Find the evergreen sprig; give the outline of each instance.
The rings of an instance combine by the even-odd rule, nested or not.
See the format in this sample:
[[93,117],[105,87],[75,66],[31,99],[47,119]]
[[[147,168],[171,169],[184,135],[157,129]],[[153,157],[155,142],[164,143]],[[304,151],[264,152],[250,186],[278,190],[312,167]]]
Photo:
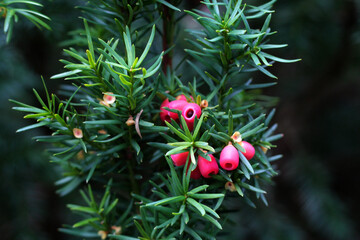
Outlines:
[[52,30],[51,29],[47,22],[50,18],[43,14],[39,12],[39,10],[33,7],[43,7],[43,5],[37,1],[29,0],[0,0],[0,17],[4,17],[4,33],[7,35],[6,40],[8,43],[10,40],[12,35],[14,23],[19,21],[19,15],[23,16],[31,22],[40,29],[44,28],[48,30]]
[[[67,225],[61,231],[85,238],[98,236],[104,239],[202,239],[214,239],[224,226],[227,207],[223,199],[237,197],[254,207],[258,198],[267,206],[265,187],[277,173],[273,164],[281,155],[273,156],[267,152],[282,135],[274,133],[278,125],[270,123],[276,110],[269,111],[270,99],[250,90],[271,87],[274,83],[253,84],[244,72],[261,71],[270,77],[275,78],[266,68],[274,62],[292,62],[297,60],[285,60],[269,54],[267,50],[286,46],[270,44],[268,39],[273,33],[269,28],[274,0],[257,7],[240,1],[204,1],[201,6],[207,10],[184,11],[179,1],[115,1],[95,0],[80,8],[84,11],[85,19],[80,42],[88,42],[85,49],[68,48],[65,52],[68,58],[62,61],[66,71],[51,78],[62,78],[72,83],[64,85],[59,93],[67,99],[63,100],[53,94],[49,94],[44,83],[45,95],[44,99],[34,90],[41,107],[35,107],[12,100],[17,106],[13,109],[29,113],[24,117],[35,119],[36,123],[18,130],[19,132],[45,126],[54,133],[49,136],[36,136],[35,140],[54,144],[48,150],[52,162],[61,165],[64,177],[57,182],[59,195],[65,195],[76,189],[87,187],[87,193],[80,191],[86,205],[68,204],[70,209],[81,214],[81,219],[71,226]],[[199,167],[199,157],[211,161],[210,153],[218,158],[221,152],[229,143],[234,146],[240,157],[239,167],[233,171],[220,169],[218,174],[199,180],[191,179],[191,171]],[[164,107],[162,111],[167,111],[177,117],[161,126],[159,118],[159,101],[166,99],[173,100],[182,93],[187,101],[203,107],[201,117],[195,117],[192,130],[180,110]],[[175,45],[175,29],[184,14],[190,15],[203,27],[202,31],[189,29],[191,49],[187,49],[185,58],[175,67],[172,58],[178,49]],[[244,146],[232,136],[235,132],[255,147],[255,157],[250,161],[246,158]],[[185,152],[190,152],[184,167],[176,167],[170,157]],[[262,29],[250,28],[251,20],[265,18]],[[197,75],[191,75],[180,67],[185,60]],[[163,22],[163,28],[158,24],[161,18]],[[157,44],[160,40],[162,44],[161,50]]]

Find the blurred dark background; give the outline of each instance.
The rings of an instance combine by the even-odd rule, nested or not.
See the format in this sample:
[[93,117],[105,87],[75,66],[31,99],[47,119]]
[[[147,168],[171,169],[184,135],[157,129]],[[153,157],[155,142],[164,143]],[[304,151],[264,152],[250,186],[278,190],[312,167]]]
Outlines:
[[[279,131],[285,134],[275,151],[283,154],[284,158],[277,163],[280,175],[274,179],[276,184],[269,187],[269,208],[259,203],[257,209],[246,208],[233,220],[238,221],[232,239],[360,239],[360,200],[358,171],[360,164],[360,0],[278,0],[275,6],[276,12],[270,25],[279,32],[272,39],[274,43],[289,43],[288,48],[276,51],[277,55],[286,58],[302,58],[301,62],[293,64],[276,64],[272,70],[279,78],[278,85],[266,90],[265,94],[280,97],[275,120],[279,125]],[[61,43],[70,38],[68,31],[82,26],[79,11],[75,9],[76,1],[54,0],[45,4],[44,12],[52,18],[51,24],[53,31],[40,31],[26,21],[21,21],[15,26],[13,38],[10,44],[5,44],[5,35],[0,35],[0,108],[1,113],[0,148],[0,225],[1,239],[8,240],[41,239],[69,239],[56,231],[62,223],[68,222],[69,211],[65,207],[67,200],[56,195],[56,186],[52,183],[59,178],[57,167],[48,162],[43,150],[44,146],[29,139],[45,130],[34,130],[30,132],[15,134],[15,130],[30,123],[22,118],[22,114],[11,110],[10,98],[36,104],[32,92],[32,88],[41,89],[40,75],[46,79],[61,71],[62,66],[57,60],[63,57]],[[50,91],[55,91],[60,81],[47,80]],[[255,80],[266,81],[264,76],[258,75]]]

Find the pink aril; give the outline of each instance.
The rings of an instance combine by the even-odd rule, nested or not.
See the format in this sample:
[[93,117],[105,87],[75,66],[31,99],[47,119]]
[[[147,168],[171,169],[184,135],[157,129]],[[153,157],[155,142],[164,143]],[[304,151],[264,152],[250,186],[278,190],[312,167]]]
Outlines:
[[205,178],[211,178],[211,175],[215,175],[218,174],[219,170],[219,168],[215,158],[212,154],[208,154],[209,158],[210,156],[211,161],[209,161],[199,155],[198,160],[198,165],[201,175]]
[[236,148],[231,144],[230,144],[223,148],[223,150],[221,151],[219,163],[222,168],[229,171],[233,170],[237,168],[239,164],[239,154]]
[[194,130],[193,129],[195,118],[195,116],[199,119],[201,115],[201,110],[200,106],[194,103],[189,103],[187,104],[186,104],[182,111],[182,116],[183,116],[190,131]]
[[171,155],[171,158],[175,166],[181,166],[185,165],[187,159],[189,154],[189,152],[184,152],[182,153]]
[[[168,104],[168,108],[178,110],[182,112],[184,108],[188,103],[186,101],[182,100],[175,100],[173,101],[172,101]],[[175,120],[176,122],[179,118],[179,117],[177,113],[168,111],[168,114],[170,118]]]
[[245,141],[243,141],[239,144],[245,149],[246,152],[242,152],[245,157],[247,160],[251,160],[254,157],[255,153],[255,148],[249,143]]

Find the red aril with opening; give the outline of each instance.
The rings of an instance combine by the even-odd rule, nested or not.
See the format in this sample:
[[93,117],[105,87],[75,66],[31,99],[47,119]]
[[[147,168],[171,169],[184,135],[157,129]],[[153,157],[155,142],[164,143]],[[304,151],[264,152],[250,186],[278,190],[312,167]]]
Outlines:
[[200,106],[194,103],[187,103],[183,109],[182,114],[190,131],[194,130],[193,129],[195,118],[195,116],[199,119],[201,115],[201,110]]
[[223,148],[223,150],[221,151],[219,163],[222,168],[229,171],[233,170],[237,168],[239,164],[239,154],[236,148],[231,144],[230,144]]

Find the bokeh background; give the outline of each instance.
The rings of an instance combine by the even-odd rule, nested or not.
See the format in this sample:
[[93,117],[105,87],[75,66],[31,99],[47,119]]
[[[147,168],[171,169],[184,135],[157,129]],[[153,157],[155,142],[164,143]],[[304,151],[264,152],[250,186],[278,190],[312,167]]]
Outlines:
[[[279,131],[286,135],[278,143],[277,151],[285,156],[277,163],[280,175],[274,179],[274,185],[269,188],[269,208],[259,203],[257,209],[244,208],[240,215],[233,216],[232,220],[236,222],[236,231],[231,229],[233,239],[360,239],[360,182],[359,178],[360,162],[360,0],[278,0],[275,6],[276,12],[273,16],[271,26],[279,32],[271,38],[277,43],[288,43],[289,47],[278,51],[276,55],[286,58],[302,58],[302,61],[294,64],[276,64],[272,70],[279,78],[278,85],[266,90],[267,95],[280,97],[275,120],[279,125]],[[5,45],[5,36],[0,33],[0,154],[0,233],[3,240],[43,240],[71,239],[57,231],[63,222],[71,223],[69,210],[64,206],[73,195],[61,198],[57,195],[54,183],[59,177],[59,171],[54,164],[49,163],[43,151],[45,146],[30,140],[34,135],[47,133],[41,130],[15,134],[15,130],[30,123],[19,113],[12,110],[9,98],[36,104],[31,88],[42,89],[40,75],[47,79],[53,75],[62,71],[62,64],[57,60],[63,58],[62,49],[70,37],[68,33],[75,26],[82,27],[79,10],[73,8],[84,1],[58,0],[44,1],[44,13],[51,17],[51,25],[54,31],[40,31],[26,21],[20,21],[15,27],[12,42]],[[47,80],[50,91],[56,92],[61,81]],[[255,79],[265,80],[264,76],[256,74]]]

